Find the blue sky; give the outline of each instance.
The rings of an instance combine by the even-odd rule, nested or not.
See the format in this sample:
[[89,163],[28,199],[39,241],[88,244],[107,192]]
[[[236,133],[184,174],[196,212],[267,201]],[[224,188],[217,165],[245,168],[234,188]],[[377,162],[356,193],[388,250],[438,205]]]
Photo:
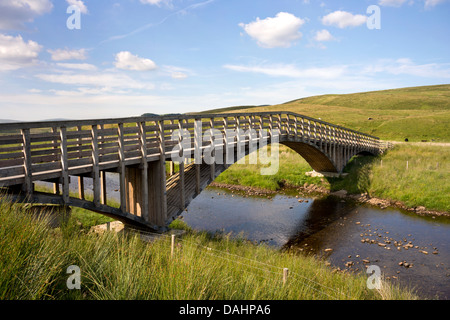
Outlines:
[[[313,95],[333,93],[348,93],[414,86],[450,83],[450,0],[350,0],[346,1],[314,0],[112,0],[0,0],[0,119],[13,119],[26,121],[57,118],[79,119],[134,116],[144,113],[183,113],[239,105],[275,104]],[[372,5],[378,6],[380,20],[367,8]],[[79,22],[79,29],[68,28],[68,21]],[[368,28],[373,19],[380,23],[378,29]],[[80,11],[78,20],[75,11],[66,11],[73,4]]]

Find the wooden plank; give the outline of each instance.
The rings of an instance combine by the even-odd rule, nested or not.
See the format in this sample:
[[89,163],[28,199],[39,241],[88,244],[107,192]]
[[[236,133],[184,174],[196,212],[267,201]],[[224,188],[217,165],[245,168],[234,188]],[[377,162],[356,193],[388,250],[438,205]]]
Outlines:
[[24,175],[25,171],[23,164],[23,160],[20,166],[5,168],[0,168],[0,178],[10,177],[20,175]]
[[[7,159],[13,159],[22,158],[23,156],[23,150],[22,152],[6,153],[4,153],[0,154],[0,160]],[[30,149],[29,146],[28,149]],[[30,155],[31,157],[31,154]]]
[[1,148],[0,146],[0,153],[4,153],[18,151],[22,151],[22,146],[13,146],[11,147],[5,147]]

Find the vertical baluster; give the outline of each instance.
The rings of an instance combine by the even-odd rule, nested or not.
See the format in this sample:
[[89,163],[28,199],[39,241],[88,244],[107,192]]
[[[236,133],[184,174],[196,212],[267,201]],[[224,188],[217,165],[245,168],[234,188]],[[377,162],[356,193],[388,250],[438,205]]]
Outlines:
[[213,131],[214,127],[214,118],[210,118],[210,141],[212,150],[211,151],[211,158],[215,160],[210,164],[210,177],[211,183],[215,178],[215,161],[216,163],[215,154],[215,149],[214,144],[215,144]]
[[26,192],[27,196],[31,196],[33,192],[32,175],[32,169],[31,150],[31,146],[30,129],[21,129],[23,144],[24,168],[25,176],[24,191]]
[[93,189],[94,197],[93,202],[96,207],[100,205],[100,187],[99,164],[99,159],[98,136],[98,129],[97,125],[92,125],[91,130],[91,143],[92,153],[91,157],[92,157],[93,170],[92,174],[93,180]]
[[[78,176],[78,186],[79,198],[83,200],[85,199],[84,186],[84,179],[82,175]],[[82,126],[77,126],[78,135],[79,135],[77,139],[78,145],[79,159],[81,159],[83,150],[81,133],[82,129]]]
[[180,197],[180,209],[183,210],[185,209],[185,182],[184,161],[184,152],[182,140],[183,138],[183,120],[179,118],[178,122],[179,136],[180,154],[183,154],[183,160],[179,162],[179,177]]
[[232,161],[230,155],[231,151],[229,147],[229,143],[230,143],[229,139],[230,139],[229,135],[227,132],[229,123],[228,122],[228,117],[226,116],[225,115],[223,121],[224,131],[223,129],[224,137],[224,153],[223,151],[224,157],[224,166],[226,170],[229,166],[229,162],[231,162]]
[[62,180],[62,195],[64,203],[67,204],[69,201],[69,184],[68,165],[67,142],[67,135],[66,137],[67,132],[66,127],[61,127],[60,130],[60,135],[61,141],[60,145],[61,151],[61,158]]
[[[158,123],[159,134],[160,146],[160,166],[159,168],[161,177],[160,181],[161,199],[160,198],[161,204],[161,208],[160,215],[159,219],[160,223],[164,223],[167,218],[167,201],[166,182],[165,169],[166,165],[165,156],[165,131],[164,120],[160,120]],[[148,187],[148,182],[147,185]]]
[[123,123],[119,123],[118,126],[118,142],[119,146],[118,150],[119,154],[119,175],[120,197],[120,208],[122,212],[126,212],[126,199],[127,195],[125,179],[125,159],[124,146],[125,148],[124,141],[124,127]]
[[196,190],[196,194],[200,194],[200,168],[202,161],[201,155],[202,137],[201,119],[195,119],[194,124],[194,146],[195,164]]
[[[57,140],[52,140],[53,148],[53,155],[55,155],[55,159],[58,154],[58,151],[60,147]],[[59,185],[59,181],[53,183],[53,193],[57,195],[59,195],[60,191]],[[55,135],[58,133],[56,127],[52,127],[52,134]]]

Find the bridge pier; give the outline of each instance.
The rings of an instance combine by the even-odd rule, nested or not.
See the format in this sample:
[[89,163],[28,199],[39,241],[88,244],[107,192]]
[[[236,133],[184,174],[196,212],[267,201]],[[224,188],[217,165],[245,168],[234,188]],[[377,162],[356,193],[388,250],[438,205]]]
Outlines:
[[126,197],[126,211],[143,218],[147,222],[151,224],[161,226],[165,225],[167,214],[166,186],[165,169],[164,161],[160,160],[159,161],[149,162],[147,168],[135,167],[125,167]]

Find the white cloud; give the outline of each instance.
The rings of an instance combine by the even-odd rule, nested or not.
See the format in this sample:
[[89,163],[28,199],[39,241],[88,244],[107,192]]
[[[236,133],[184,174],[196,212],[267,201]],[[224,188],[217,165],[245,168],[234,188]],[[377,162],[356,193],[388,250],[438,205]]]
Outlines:
[[258,18],[254,21],[247,24],[241,23],[238,25],[243,28],[248,35],[257,40],[258,45],[265,48],[284,47],[290,47],[295,40],[301,39],[302,33],[298,30],[305,22],[305,20],[299,18],[290,13],[280,12],[274,17],[269,17],[262,20]]
[[192,71],[188,69],[180,67],[167,65],[164,65],[162,68],[164,73],[170,74],[170,76],[174,79],[183,79],[187,78],[189,74],[192,74]]
[[163,4],[169,6],[171,6],[171,0],[140,0],[141,3],[146,4],[161,6]]
[[399,7],[403,5],[407,0],[380,0],[378,3],[379,5],[384,6]]
[[18,0],[10,1],[2,0],[0,3],[0,29],[4,30],[19,29],[23,29],[25,23],[32,22],[35,17],[46,13],[50,12],[53,7],[53,3],[49,0]]
[[88,10],[86,6],[82,0],[66,0],[66,2],[70,5],[75,5],[79,8],[81,13],[86,14],[88,13]]
[[15,37],[7,35],[0,34],[0,71],[16,70],[17,69],[33,65],[37,62],[37,59],[42,46],[35,42],[30,40],[26,43],[20,35]]
[[259,73],[271,76],[284,77],[296,78],[319,79],[337,79],[345,73],[347,66],[316,67],[301,69],[294,65],[288,64],[282,64],[259,66],[252,66],[232,65],[228,65],[224,65],[224,68],[231,70],[240,72],[244,72]]
[[35,75],[37,78],[48,82],[66,85],[85,86],[96,88],[107,88],[111,90],[115,88],[132,89],[154,89],[154,85],[149,83],[141,82],[131,78],[124,74],[110,73],[93,73],[73,74],[63,73],[65,74],[49,73],[43,73]]
[[173,72],[171,75],[172,78],[177,79],[184,79],[188,77],[188,75],[184,73],[180,72]]
[[59,67],[70,69],[88,71],[93,71],[97,70],[97,67],[95,65],[84,63],[57,63],[56,65]]
[[439,4],[441,4],[447,1],[448,0],[425,0],[425,8],[428,8],[433,7]]
[[86,55],[86,49],[72,50],[70,50],[66,48],[66,49],[47,50],[51,55],[51,57],[53,61],[74,60],[84,60],[87,58]]
[[384,73],[395,75],[405,75],[428,78],[450,78],[450,64],[440,64],[436,63],[422,64],[418,64],[414,63],[411,59],[407,58],[396,59],[398,60],[390,59],[382,59],[371,65],[365,67],[363,72],[367,74]]
[[327,15],[322,18],[322,22],[324,25],[335,26],[340,28],[353,27],[359,26],[366,23],[367,19],[367,16],[361,15],[354,15],[348,12],[344,11],[336,11]]
[[323,30],[317,31],[314,38],[315,40],[320,42],[325,41],[330,41],[334,40],[334,38],[330,33],[328,30],[324,29]]
[[157,68],[156,64],[150,59],[141,58],[136,55],[134,55],[127,51],[123,51],[116,54],[116,59],[115,64],[116,68],[126,70],[142,71],[146,71],[153,70]]

